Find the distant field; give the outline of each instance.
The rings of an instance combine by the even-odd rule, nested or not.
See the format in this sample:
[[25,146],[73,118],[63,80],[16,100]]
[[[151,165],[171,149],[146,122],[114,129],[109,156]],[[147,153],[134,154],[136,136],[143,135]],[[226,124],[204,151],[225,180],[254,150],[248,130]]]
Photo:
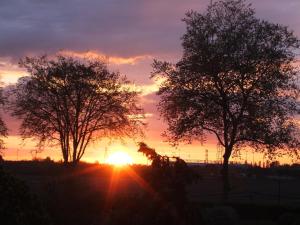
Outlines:
[[[229,197],[230,201],[235,202],[253,203],[274,204],[289,205],[296,206],[300,206],[300,179],[280,180],[268,178],[234,178],[234,176],[231,180],[232,186],[232,190]],[[214,178],[206,178],[196,184],[192,185],[188,188],[189,192],[190,199],[196,201],[220,201],[221,199],[222,188],[220,183],[220,179]]]
[[[59,225],[74,224],[78,225],[97,224],[101,221],[105,221],[107,217],[114,222],[110,223],[116,225],[125,220],[130,221],[131,218],[142,218],[147,222],[159,215],[168,218],[167,210],[162,215],[160,210],[165,210],[164,201],[154,203],[149,182],[143,178],[153,169],[146,166],[134,166],[119,168],[105,165],[81,163],[76,167],[65,167],[61,164],[50,162],[29,162],[2,162],[5,171],[25,182],[32,192],[37,195],[42,207],[47,213],[51,219],[52,224]],[[267,224],[282,225],[278,221],[288,215],[300,215],[300,184],[299,171],[264,169],[231,168],[232,191],[229,196],[229,201],[225,205],[236,212],[239,218],[240,224]],[[185,204],[188,210],[180,212],[188,218],[193,219],[194,223],[188,224],[200,224],[202,213],[216,206],[224,205],[221,200],[222,189],[218,166],[210,165],[206,167],[195,166],[191,168],[202,178],[187,187],[187,196],[189,200]],[[177,195],[172,197],[176,200]],[[172,224],[168,222],[163,224]]]
[[[10,172],[26,182],[33,190],[42,195],[47,194],[48,191],[57,191],[65,183],[76,180],[76,184],[83,188],[87,192],[100,192],[104,194],[108,192],[111,179],[113,175],[114,171],[113,167],[95,164],[83,164],[76,168],[70,168],[66,170],[63,166],[54,163],[14,162],[7,162],[4,167]],[[280,176],[270,174],[262,176],[253,175],[247,177],[244,172],[233,169],[231,178],[232,188],[229,198],[230,202],[244,203],[267,204],[276,204],[300,207],[300,177]],[[202,179],[187,187],[189,200],[196,202],[217,202],[221,201],[222,187],[221,180],[217,168],[205,168],[195,166],[194,170],[201,174]],[[142,190],[140,184],[125,170],[120,169],[118,172],[116,189],[115,192],[119,195],[136,194]],[[150,168],[143,166],[131,166],[132,170],[141,177],[143,172]]]

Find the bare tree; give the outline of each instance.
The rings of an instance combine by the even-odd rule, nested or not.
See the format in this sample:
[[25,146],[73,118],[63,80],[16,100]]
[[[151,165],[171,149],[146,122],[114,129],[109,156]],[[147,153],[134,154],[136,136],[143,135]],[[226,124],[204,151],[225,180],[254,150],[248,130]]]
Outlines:
[[129,81],[118,73],[110,72],[107,68],[106,64],[100,60],[79,60],[69,57],[58,56],[54,59],[49,59],[45,56],[34,58],[26,58],[20,62],[21,66],[27,69],[30,76],[21,78],[15,88],[14,99],[12,103],[13,115],[22,120],[21,129],[21,133],[24,138],[35,137],[39,142],[39,146],[43,146],[47,143],[59,143],[65,163],[71,162],[75,164],[82,158],[90,142],[101,137],[116,137],[133,136],[141,131],[141,126],[143,123],[140,119],[143,114],[142,109],[137,105],[138,99],[138,93],[131,90]]
[[297,69],[292,65],[295,58],[294,50],[299,48],[299,40],[287,27],[262,20],[256,18],[254,10],[242,0],[235,1],[220,1],[213,4],[202,14],[194,11],[188,12],[184,20],[187,26],[187,30],[182,39],[184,51],[182,59],[175,65],[166,62],[154,61],[153,76],[163,76],[165,80],[160,87],[159,94],[161,98],[159,105],[160,112],[168,124],[167,134],[171,141],[189,141],[202,138],[209,133],[214,134],[220,144],[225,150],[222,169],[225,199],[229,190],[228,165],[231,154],[245,146],[250,146],[270,154],[285,153],[296,153],[299,146],[297,125],[294,120],[294,116],[299,112],[297,99],[299,95],[299,88],[297,84]]

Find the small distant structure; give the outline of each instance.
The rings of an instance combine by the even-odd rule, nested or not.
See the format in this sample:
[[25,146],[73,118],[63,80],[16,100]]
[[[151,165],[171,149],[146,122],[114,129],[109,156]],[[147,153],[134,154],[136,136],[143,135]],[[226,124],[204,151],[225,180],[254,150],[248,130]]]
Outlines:
[[208,149],[205,149],[205,162],[203,163],[208,164],[209,160],[208,162]]
[[49,164],[54,163],[54,160],[50,158],[52,157],[48,156],[46,158],[42,160],[44,162]]
[[216,160],[218,164],[222,164],[223,154],[224,150],[220,143],[218,143],[217,146]]

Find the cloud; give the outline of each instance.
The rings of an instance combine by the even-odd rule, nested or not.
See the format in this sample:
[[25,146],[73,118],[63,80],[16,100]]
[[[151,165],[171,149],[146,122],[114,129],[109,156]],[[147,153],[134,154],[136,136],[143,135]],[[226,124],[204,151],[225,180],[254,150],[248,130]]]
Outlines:
[[11,62],[13,61],[9,58],[0,58],[0,72],[1,82],[3,82],[7,85],[8,84],[17,82],[18,78],[22,77],[27,75],[26,71],[25,71],[18,66],[18,64]]
[[140,92],[141,96],[144,97],[152,94],[157,92],[158,91],[160,86],[165,79],[162,77],[158,77],[152,82],[153,83],[140,85],[134,84],[127,85],[125,86],[134,91]]
[[[175,61],[181,56],[182,50],[180,38],[185,31],[185,24],[181,20],[189,9],[203,11],[208,5],[211,0],[154,0],[150,1],[144,0],[88,0],[84,1],[78,0],[57,0],[49,1],[27,0],[0,0],[0,57],[9,57],[16,63],[21,57],[45,54],[51,55],[63,49],[80,54],[86,53],[87,49],[91,50],[88,54],[110,55],[110,63],[119,66],[128,65],[132,66],[142,62],[148,56],[164,60]],[[248,0],[256,9],[258,17],[290,26],[300,37],[300,0],[274,0],[270,1]],[[138,75],[139,67],[135,71],[125,68],[132,73],[136,73],[135,78],[141,81],[149,77],[144,75],[144,69]]]
[[108,64],[121,65],[126,64],[131,65],[135,65],[137,62],[147,59],[152,57],[148,55],[135,56],[131,57],[126,57],[110,56],[106,55],[103,53],[96,51],[88,51],[82,52],[67,50],[62,50],[57,53],[65,56],[69,56],[86,59],[100,59],[104,60],[108,62]]
[[[87,49],[100,50],[109,55],[121,55],[127,57],[130,55],[140,55],[156,53],[173,53],[180,48],[179,39],[184,28],[184,24],[181,19],[186,11],[192,8],[198,9],[205,6],[208,0],[189,0],[187,3],[180,0],[173,0],[161,1],[155,0],[151,1],[129,0],[102,0],[104,1],[92,0],[82,1],[78,0],[48,1],[26,0],[22,1],[16,0],[7,1],[7,0],[0,1],[0,54],[3,56],[13,55],[18,58],[30,54],[53,53],[60,49],[71,49],[75,51],[83,51]],[[172,9],[169,8],[172,3]]]
[[[0,58],[9,57],[14,64],[22,57],[45,54],[52,55],[63,49],[78,55],[86,54],[94,56],[109,56],[109,61],[115,69],[120,70],[140,83],[149,83],[148,79],[151,68],[151,62],[150,58],[154,58],[176,62],[182,54],[182,50],[180,38],[185,31],[185,25],[182,19],[188,10],[204,11],[211,0],[154,0],[150,1],[144,0],[88,0],[84,1],[78,0],[57,0],[49,1],[27,0],[0,0]],[[270,1],[248,0],[256,9],[258,17],[290,26],[300,37],[300,0],[274,0]],[[9,75],[14,81],[21,71],[3,70],[2,74],[9,80]]]
[[[47,53],[52,54],[61,49],[67,49],[79,52],[89,49],[110,55],[124,57],[151,55],[155,57],[175,56],[181,53],[180,38],[185,31],[185,24],[181,20],[186,12],[192,9],[203,12],[211,0],[154,0],[150,1],[144,0],[88,0],[84,1],[78,0],[58,0],[48,1],[26,0],[0,0],[0,56],[10,56],[17,59],[26,55]],[[258,17],[288,25],[300,36],[300,0],[275,0],[269,1],[249,0],[257,10]]]

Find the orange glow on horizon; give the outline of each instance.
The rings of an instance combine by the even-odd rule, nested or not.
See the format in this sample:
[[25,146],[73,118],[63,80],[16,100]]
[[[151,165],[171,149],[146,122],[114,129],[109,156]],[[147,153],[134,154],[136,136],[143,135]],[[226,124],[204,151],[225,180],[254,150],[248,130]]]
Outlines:
[[[162,198],[148,182],[134,170],[134,167],[128,166],[123,167],[125,168],[115,167],[113,168],[112,173],[110,178],[110,182],[108,188],[107,194],[106,196],[105,209],[109,209],[111,208],[114,197],[118,194],[120,188],[122,188],[122,183],[125,181],[121,178],[127,177],[131,179],[140,187],[144,190],[154,198],[158,200],[162,203],[164,203]],[[121,153],[122,152],[116,152],[114,155],[117,153]],[[127,153],[123,152],[122,153],[123,153]]]
[[[132,164],[149,165],[148,159],[142,154],[137,151],[138,147],[134,141],[126,139],[126,143],[115,141],[107,145],[107,140],[104,140],[87,148],[86,153],[81,160],[83,162],[116,165],[116,164],[110,161],[110,157],[118,152],[123,152],[130,158],[128,163],[123,163],[123,165]],[[158,137],[154,135],[149,136],[153,139],[145,142],[157,150],[157,152],[163,155],[174,156],[182,158],[187,162],[199,163],[203,163],[206,157],[205,153],[208,148],[208,161],[213,163],[215,160],[221,161],[216,157],[220,154],[217,154],[216,142],[212,137],[208,137],[207,142],[202,145],[198,143],[194,143],[190,145],[180,145],[177,150],[164,141],[158,141]],[[46,146],[44,150],[36,153],[36,142],[31,139],[26,140],[26,142],[22,141],[21,137],[16,135],[16,136],[11,135],[4,139],[6,148],[1,153],[5,161],[6,160],[18,161],[38,159],[42,160],[48,157],[57,162],[62,161],[61,149],[57,146],[50,147]],[[286,156],[277,157],[272,160],[264,156],[263,153],[253,151],[251,148],[244,148],[241,152],[241,154],[230,158],[230,162],[242,163],[255,164],[262,165],[272,161],[278,160],[282,166],[282,164],[286,164],[299,163],[299,160]]]
[[107,164],[110,164],[116,166],[120,166],[129,165],[133,163],[133,159],[127,153],[122,151],[118,151],[110,155],[106,161]]

